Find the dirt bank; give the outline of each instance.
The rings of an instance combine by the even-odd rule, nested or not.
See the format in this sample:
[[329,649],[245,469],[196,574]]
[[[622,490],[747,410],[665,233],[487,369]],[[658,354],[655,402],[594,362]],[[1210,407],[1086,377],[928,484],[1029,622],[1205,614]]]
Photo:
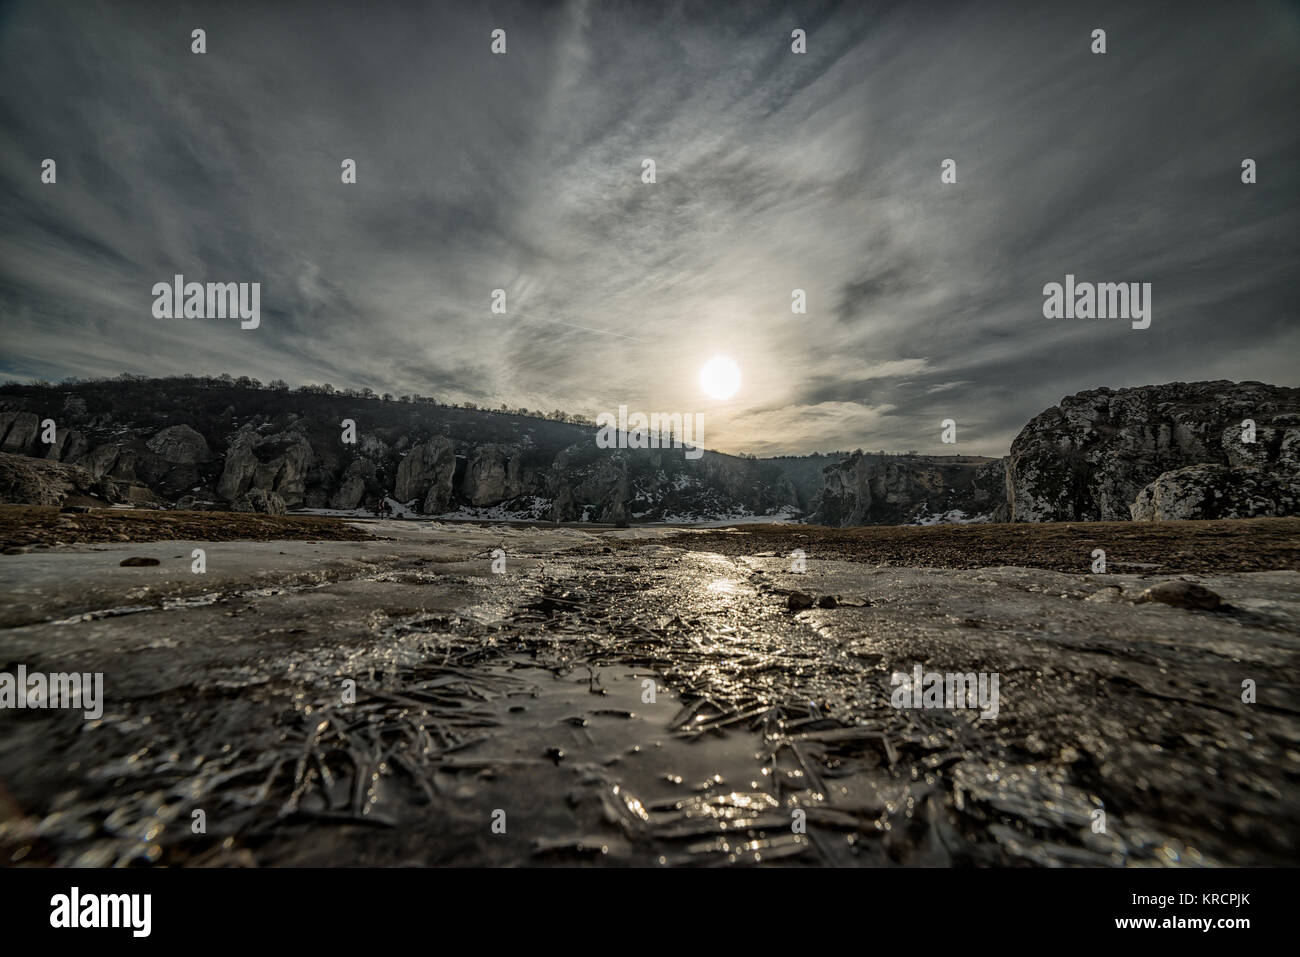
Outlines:
[[275,515],[235,512],[200,512],[95,508],[85,512],[62,512],[56,507],[0,505],[0,547],[6,548],[68,544],[84,544],[181,540],[214,542],[221,541],[322,540],[362,541],[372,536],[338,519],[317,516]]
[[1300,570],[1300,518],[1262,518],[1254,519],[1144,523],[1129,522],[972,524],[921,527],[881,526],[842,528],[796,525],[750,525],[737,528],[685,533],[664,543],[736,556],[771,554],[784,557],[798,548],[811,558],[916,567],[959,568],[1018,566],[1069,572],[1091,571],[1093,549],[1105,550],[1108,570],[1172,573],[1278,570]]

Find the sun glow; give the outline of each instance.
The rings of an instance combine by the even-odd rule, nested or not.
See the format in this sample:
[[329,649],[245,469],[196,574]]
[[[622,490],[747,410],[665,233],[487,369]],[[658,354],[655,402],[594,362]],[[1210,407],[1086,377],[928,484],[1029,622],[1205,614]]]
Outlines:
[[735,395],[740,386],[741,378],[740,369],[734,361],[724,356],[716,356],[708,361],[700,370],[700,384],[703,391],[713,399],[726,399]]

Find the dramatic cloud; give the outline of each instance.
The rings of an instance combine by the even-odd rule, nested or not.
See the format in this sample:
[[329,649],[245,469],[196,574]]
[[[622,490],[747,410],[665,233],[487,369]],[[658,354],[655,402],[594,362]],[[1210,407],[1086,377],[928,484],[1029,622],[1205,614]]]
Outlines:
[[[13,378],[220,372],[591,414],[617,408],[704,413],[707,446],[763,454],[857,447],[938,451],[941,419],[957,420],[960,451],[1000,454],[1028,418],[1076,390],[1215,377],[1294,384],[1300,298],[1296,103],[1300,88],[1300,18],[1291,4],[1065,6],[1050,4],[765,5],[604,3],[62,5],[34,2],[0,11],[0,371]],[[1141,332],[1120,321],[1044,319],[1042,287],[1071,273],[1083,280],[1153,283],[1153,325]],[[152,285],[178,273],[197,281],[262,282],[262,325],[152,318]],[[736,359],[745,381],[735,398],[712,402],[698,390],[698,369],[715,353]],[[1090,53],[1092,29],[1107,30],[1107,54]],[[507,54],[490,53],[492,29],[507,30]],[[807,30],[808,53],[789,51],[793,28]],[[1242,159],[1258,163],[1258,184],[1241,183]],[[507,291],[508,315],[490,313],[495,288]],[[791,314],[791,290],[806,290],[807,314]],[[44,158],[57,160],[57,184],[40,183]],[[206,30],[207,53],[190,53],[192,29]],[[357,161],[356,185],[339,181],[344,158]],[[940,182],[940,163],[956,160],[957,183]],[[655,160],[657,183],[642,183],[642,160]]]

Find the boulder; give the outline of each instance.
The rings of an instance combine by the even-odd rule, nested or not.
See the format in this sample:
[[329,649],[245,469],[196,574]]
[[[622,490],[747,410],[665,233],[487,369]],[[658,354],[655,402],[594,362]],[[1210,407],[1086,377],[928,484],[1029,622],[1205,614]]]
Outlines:
[[1203,464],[1165,472],[1140,491],[1130,507],[1131,518],[1136,521],[1154,521],[1285,516],[1300,514],[1300,473],[1286,473],[1247,467],[1234,468],[1226,465]]
[[155,453],[168,463],[193,465],[209,462],[212,456],[206,441],[201,434],[188,425],[175,425],[163,429],[156,434],[146,443],[149,450]]
[[116,501],[135,506],[160,507],[166,507],[166,501],[147,485],[132,482],[118,484],[120,496]]
[[1214,611],[1223,608],[1223,601],[1218,594],[1198,584],[1182,580],[1170,580],[1145,589],[1135,600],[1136,604],[1159,603],[1192,610]]
[[[1268,465],[1296,458],[1300,436],[1292,422],[1300,404],[1300,390],[1251,382],[1212,381],[1148,386],[1118,390],[1100,389],[1077,393],[1032,419],[1013,441],[1006,469],[1009,519],[1018,521],[1127,520],[1138,493],[1164,473],[1199,464],[1233,464],[1234,457],[1243,464]],[[1244,442],[1242,423],[1248,419],[1256,423],[1256,442]]]
[[96,481],[89,471],[80,467],[39,458],[0,453],[0,503],[59,506],[70,496],[93,496],[97,492]]
[[84,467],[99,481],[107,476],[131,481],[137,478],[134,467],[135,454],[121,443],[111,442],[99,446],[83,454],[75,460],[75,464]]

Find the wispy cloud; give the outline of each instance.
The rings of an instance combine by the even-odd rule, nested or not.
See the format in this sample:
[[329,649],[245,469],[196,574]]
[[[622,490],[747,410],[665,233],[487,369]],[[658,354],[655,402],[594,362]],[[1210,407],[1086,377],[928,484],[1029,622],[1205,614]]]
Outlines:
[[[218,371],[591,413],[617,407],[705,412],[710,446],[763,453],[852,447],[937,449],[941,419],[957,418],[962,451],[1000,453],[1027,418],[1077,389],[1215,377],[1293,382],[1298,346],[1297,132],[1291,115],[1300,87],[1300,22],[1282,2],[1201,8],[1115,4],[1074,14],[1038,5],[828,5],[795,15],[784,5],[521,4],[442,4],[63,7],[19,2],[0,14],[0,313],[4,372],[21,377]],[[1152,328],[1043,320],[1041,287],[1065,276],[1154,283]],[[263,282],[261,328],[151,318],[151,284],[179,273],[196,280]],[[717,353],[733,356],[745,375],[740,395],[711,403],[697,390],[698,367]],[[1247,155],[1259,162],[1259,184],[1242,186],[1238,166]],[[1110,53],[1087,52],[1092,27],[1107,27]],[[808,29],[808,54],[788,52],[793,27]],[[57,186],[38,182],[45,156],[59,161]],[[505,27],[509,53],[493,57],[488,34]],[[192,28],[207,30],[208,54],[189,53]],[[940,184],[940,161],[957,160],[958,184]],[[491,290],[506,290],[509,314],[490,313]],[[340,183],[342,159],[358,161],[358,183]],[[806,290],[808,314],[790,313],[794,288]],[[644,158],[656,160],[657,183],[641,183]]]

